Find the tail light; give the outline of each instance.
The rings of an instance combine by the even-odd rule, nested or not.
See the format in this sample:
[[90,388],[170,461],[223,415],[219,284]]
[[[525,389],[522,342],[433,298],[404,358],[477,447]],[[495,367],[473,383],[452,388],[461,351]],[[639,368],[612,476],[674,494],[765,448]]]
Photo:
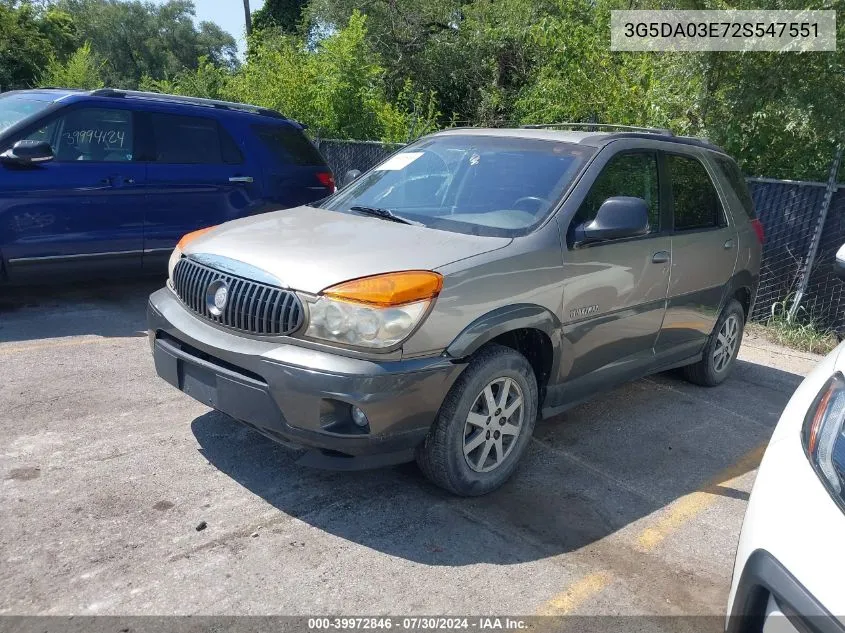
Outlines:
[[756,218],[751,221],[751,224],[756,234],[761,245],[764,244],[764,240],[765,236],[764,227],[759,219]]
[[325,171],[327,172],[319,172],[315,174],[320,183],[327,188],[331,189],[333,194],[336,190],[336,185],[334,177],[331,172]]

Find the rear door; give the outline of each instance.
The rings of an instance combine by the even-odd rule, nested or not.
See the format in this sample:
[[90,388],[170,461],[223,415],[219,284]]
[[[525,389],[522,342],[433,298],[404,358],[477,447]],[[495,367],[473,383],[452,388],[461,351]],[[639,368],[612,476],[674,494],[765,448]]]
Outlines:
[[672,214],[672,263],[666,314],[656,349],[660,353],[685,358],[698,352],[713,329],[736,263],[738,248],[736,229],[725,209],[725,205],[705,164],[695,155],[665,153],[665,162],[668,175]]
[[9,142],[13,143],[23,138],[49,141],[56,157],[53,161],[25,168],[0,166],[0,247],[3,252],[9,277],[17,281],[33,277],[132,272],[141,268],[143,232],[145,165],[137,162],[135,153],[136,129],[133,112],[127,108],[77,104],[58,111]]
[[293,123],[283,120],[269,121],[265,123],[258,123],[251,126],[252,134],[254,138],[256,155],[260,156],[263,168],[264,194],[268,201],[277,208],[287,208],[309,203],[323,198],[333,193],[335,189],[334,177],[323,157],[301,130]]
[[262,210],[263,200],[260,182],[260,165],[232,136],[214,117],[197,114],[186,115],[159,111],[149,111],[141,114],[141,124],[149,139],[147,171],[147,203],[144,221],[144,268],[153,271],[163,270],[171,252],[181,237],[188,232],[250,215]]

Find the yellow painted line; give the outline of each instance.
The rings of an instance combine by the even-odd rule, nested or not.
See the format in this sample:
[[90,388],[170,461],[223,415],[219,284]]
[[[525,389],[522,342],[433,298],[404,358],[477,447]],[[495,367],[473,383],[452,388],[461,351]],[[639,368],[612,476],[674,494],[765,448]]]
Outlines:
[[[756,468],[760,464],[768,442],[764,442],[746,454],[736,463],[720,472],[698,491],[685,495],[672,504],[660,515],[655,524],[642,530],[637,538],[637,547],[640,551],[647,552],[659,545],[666,537],[712,505],[718,498],[718,488],[736,478]],[[605,589],[613,581],[613,575],[608,571],[603,570],[586,575],[552,598],[538,609],[538,615],[569,615],[585,602]]]
[[571,585],[565,590],[552,598],[540,608],[539,615],[567,615],[575,610],[588,599],[602,591],[612,580],[612,575],[605,571],[600,571],[589,574]]
[[111,342],[117,341],[117,337],[92,337],[88,338],[75,338],[68,340],[61,340],[40,341],[28,343],[20,345],[0,346],[0,356],[12,355],[18,353],[36,351],[46,349],[52,349],[66,347],[72,347],[84,345]]
[[700,490],[684,496],[673,503],[659,516],[655,524],[642,530],[637,538],[637,549],[646,552],[651,551],[667,538],[670,534],[714,504],[718,498],[718,487],[755,468],[759,465],[768,442],[764,442],[741,458],[738,462],[717,474],[713,479]]

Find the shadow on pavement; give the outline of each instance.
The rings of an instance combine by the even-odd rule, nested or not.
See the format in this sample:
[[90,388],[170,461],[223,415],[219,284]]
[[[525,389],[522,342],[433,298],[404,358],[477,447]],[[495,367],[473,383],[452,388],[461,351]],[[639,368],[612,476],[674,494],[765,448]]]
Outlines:
[[164,285],[165,281],[161,276],[143,278],[135,278],[122,281],[97,281],[23,287],[9,286],[0,290],[0,342],[36,340],[46,338],[92,335],[107,337],[146,336],[146,306],[149,295]]
[[[538,424],[533,442],[514,478],[500,490],[483,498],[457,499],[428,483],[413,464],[377,471],[342,473],[317,471],[294,465],[295,455],[222,414],[213,411],[193,420],[192,429],[208,462],[285,513],[333,535],[393,556],[429,565],[510,564],[536,560],[582,548],[667,505],[678,498],[719,480],[718,476],[768,440],[782,409],[803,377],[758,364],[739,361],[729,381],[714,389],[698,388],[670,374],[654,376],[604,394],[562,416]],[[745,493],[723,485],[716,492],[730,498],[745,498]]]

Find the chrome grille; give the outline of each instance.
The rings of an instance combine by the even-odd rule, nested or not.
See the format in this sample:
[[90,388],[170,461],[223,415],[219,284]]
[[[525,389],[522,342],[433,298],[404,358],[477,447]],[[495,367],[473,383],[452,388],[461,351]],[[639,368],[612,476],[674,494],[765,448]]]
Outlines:
[[[239,331],[260,335],[285,335],[293,333],[301,327],[304,317],[302,304],[294,292],[254,281],[217,270],[184,257],[175,266],[172,280],[173,288],[183,303],[193,311],[208,320]],[[209,285],[219,281],[228,285],[228,300],[218,315],[212,313],[209,302]]]

